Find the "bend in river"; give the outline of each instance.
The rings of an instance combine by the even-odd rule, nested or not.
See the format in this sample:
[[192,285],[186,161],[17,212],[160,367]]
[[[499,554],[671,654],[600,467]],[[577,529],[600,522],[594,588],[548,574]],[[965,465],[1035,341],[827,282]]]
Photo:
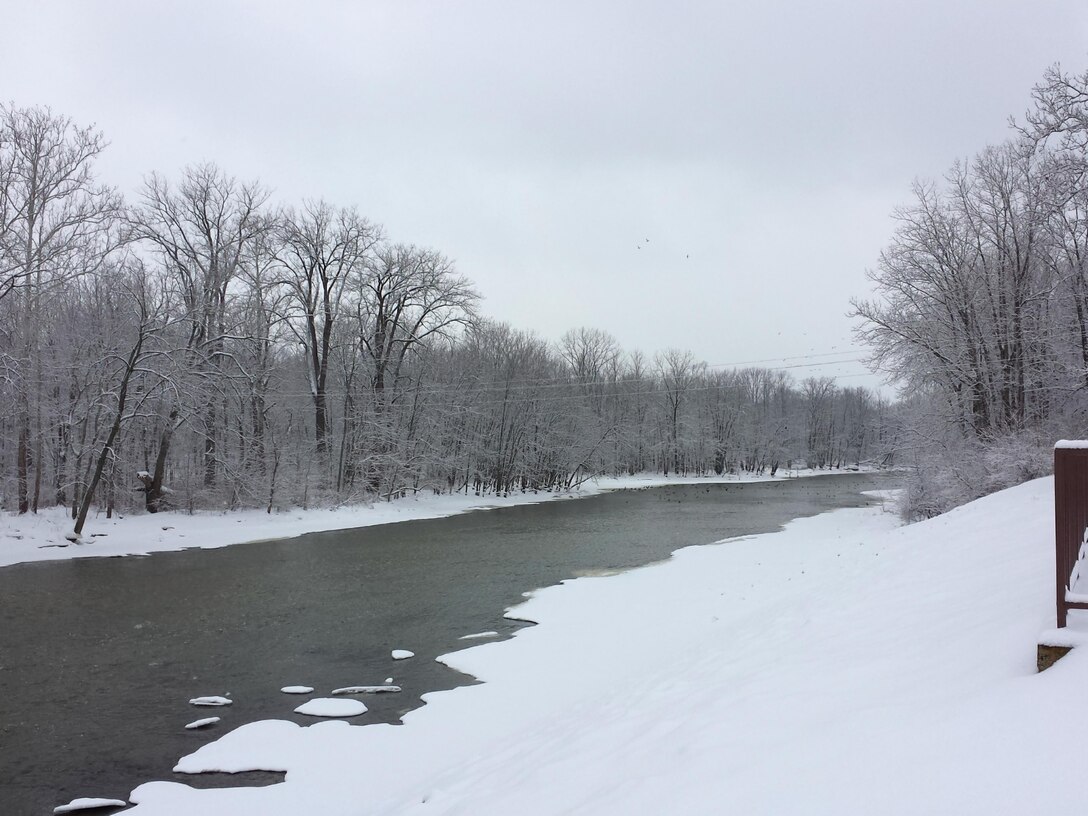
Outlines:
[[[775,530],[793,518],[869,503],[860,491],[889,485],[886,475],[852,474],[765,483],[709,484],[622,490],[575,501],[558,501],[208,550],[115,559],[86,559],[12,566],[0,571],[0,813],[43,814],[79,795],[125,798],[134,786],[153,779],[177,779],[194,785],[275,782],[277,777],[207,778],[173,775],[170,768],[182,756],[240,724],[271,717],[313,723],[292,710],[308,698],[280,693],[283,685],[306,684],[319,697],[340,686],[381,684],[390,676],[403,692],[366,696],[370,711],[352,723],[393,722],[421,703],[419,695],[475,681],[434,661],[436,656],[475,644],[461,636],[492,629],[506,637],[520,625],[502,617],[528,591],[580,574],[627,569],[660,560],[680,547]],[[188,706],[192,696],[230,694],[235,704],[211,711]],[[211,713],[223,719],[209,730],[185,731],[183,725]],[[394,662],[392,649],[411,649],[414,658]]]

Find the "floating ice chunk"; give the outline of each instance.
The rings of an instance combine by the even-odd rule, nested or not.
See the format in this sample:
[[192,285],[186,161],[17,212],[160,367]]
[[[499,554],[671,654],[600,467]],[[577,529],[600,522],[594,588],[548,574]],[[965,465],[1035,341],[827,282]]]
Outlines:
[[227,697],[219,696],[203,696],[194,698],[189,700],[189,704],[196,706],[224,706],[231,705],[233,701]]
[[392,658],[395,660],[400,660],[414,657],[416,655],[412,651],[401,649],[394,649],[391,653]]
[[384,685],[366,685],[350,686],[336,689],[331,692],[332,695],[365,694],[388,693],[393,693],[402,691],[401,687],[395,685],[388,684]]
[[220,722],[221,718],[219,717],[210,717],[196,720],[185,725],[184,728],[190,730],[198,729]]
[[458,639],[464,640],[488,638],[499,637],[499,633],[495,631],[485,631],[462,636]]
[[286,686],[280,689],[282,693],[291,694],[309,694],[313,692],[315,688],[301,685],[295,685],[293,686]]
[[393,683],[394,678],[393,677],[389,677],[385,679],[384,683],[388,685]]
[[77,798],[65,805],[54,807],[53,814],[61,814],[90,809],[110,807],[123,807],[128,804],[126,801],[114,799],[94,798]]
[[315,698],[296,708],[295,713],[321,717],[347,717],[356,716],[364,713],[368,710],[366,705],[357,700],[325,698]]

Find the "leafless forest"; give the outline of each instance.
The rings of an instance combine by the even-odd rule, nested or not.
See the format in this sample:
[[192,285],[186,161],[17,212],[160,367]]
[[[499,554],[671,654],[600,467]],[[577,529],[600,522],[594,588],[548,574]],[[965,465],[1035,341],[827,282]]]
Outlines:
[[795,383],[786,372],[763,369],[711,370],[684,351],[667,350],[651,358],[622,350],[604,330],[572,329],[556,343],[479,316],[479,295],[447,256],[389,239],[378,224],[354,210],[319,201],[277,206],[260,183],[239,181],[214,165],[191,166],[174,180],[152,174],[128,200],[96,178],[94,162],[105,148],[103,135],[50,110],[6,108],[0,132],[2,379],[0,434],[4,505],[23,513],[63,504],[77,516],[92,503],[117,510],[326,504],[426,490],[496,492],[566,488],[594,474],[651,471],[670,473],[772,472],[790,466],[837,467],[867,461],[881,448],[889,423],[888,405],[864,389],[840,389],[827,379]]
[[871,275],[878,298],[854,302],[856,315],[864,320],[859,335],[874,351],[876,363],[893,373],[906,388],[904,415],[909,418],[905,462],[915,466],[908,506],[910,515],[928,516],[1001,487],[1049,472],[1054,440],[1085,435],[1088,382],[1088,72],[1074,77],[1054,66],[1035,89],[1026,115],[1010,121],[1012,137],[954,165],[941,182],[916,182],[912,203],[897,210],[895,235]]
[[27,512],[62,504],[80,524],[92,505],[111,511],[325,505],[427,491],[496,493],[567,488],[595,474],[774,472],[798,466],[829,468],[895,461],[916,466],[910,512],[928,516],[991,486],[1036,475],[1053,436],[1083,433],[1088,367],[1088,74],[1070,78],[1055,67],[1036,90],[1033,106],[1006,141],[954,166],[943,182],[916,184],[913,202],[897,212],[894,237],[872,273],[875,298],[854,302],[860,337],[908,390],[898,406],[867,390],[771,368],[716,369],[675,348],[650,355],[623,349],[605,330],[576,327],[554,342],[481,315],[479,292],[442,252],[396,241],[367,215],[325,201],[275,202],[261,183],[241,181],[215,165],[192,165],[173,179],[154,174],[125,196],[96,176],[96,159],[107,149],[104,135],[45,108],[0,107],[0,488],[5,509]]

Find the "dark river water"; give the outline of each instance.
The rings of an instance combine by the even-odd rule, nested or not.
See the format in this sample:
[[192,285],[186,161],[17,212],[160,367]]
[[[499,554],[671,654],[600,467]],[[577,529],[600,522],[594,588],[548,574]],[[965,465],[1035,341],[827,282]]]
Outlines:
[[[850,474],[759,484],[676,486],[615,492],[585,499],[560,501],[201,551],[17,565],[0,570],[0,815],[43,814],[79,795],[125,799],[134,786],[153,779],[176,779],[191,784],[266,784],[280,777],[261,774],[185,776],[170,771],[177,759],[240,724],[270,717],[315,722],[292,711],[307,698],[280,693],[282,685],[310,685],[318,697],[345,685],[380,684],[390,676],[403,692],[361,697],[371,710],[352,722],[393,722],[419,704],[422,693],[474,682],[434,661],[436,656],[473,644],[460,636],[492,629],[506,637],[520,625],[502,616],[526,591],[581,574],[635,567],[665,558],[679,547],[776,529],[790,519],[868,502],[859,491],[891,485],[886,476]],[[189,706],[191,696],[230,694],[235,704],[214,710]],[[186,722],[217,714],[223,721],[206,731],[184,731]],[[411,660],[393,661],[389,651],[400,648],[416,652]]]

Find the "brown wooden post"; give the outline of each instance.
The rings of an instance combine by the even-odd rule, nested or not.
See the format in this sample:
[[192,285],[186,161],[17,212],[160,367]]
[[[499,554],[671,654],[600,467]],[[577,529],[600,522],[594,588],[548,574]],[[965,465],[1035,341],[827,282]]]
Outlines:
[[[1088,442],[1073,442],[1063,441],[1056,444],[1054,453],[1056,604],[1057,628],[1064,628],[1067,624],[1069,608],[1088,609],[1088,603],[1075,603],[1067,601],[1066,592],[1072,570],[1077,561],[1088,523]],[[1088,585],[1088,576],[1084,584]]]

